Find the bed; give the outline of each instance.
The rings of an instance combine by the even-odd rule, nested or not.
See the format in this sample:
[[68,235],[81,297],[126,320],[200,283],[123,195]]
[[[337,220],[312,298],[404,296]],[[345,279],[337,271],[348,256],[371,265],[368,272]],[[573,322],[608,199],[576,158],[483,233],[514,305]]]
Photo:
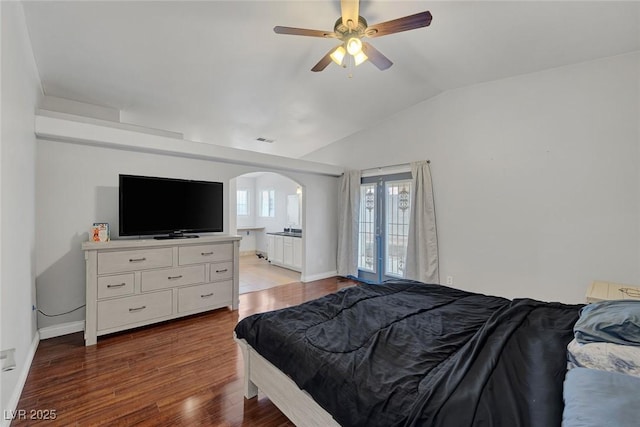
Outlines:
[[235,329],[235,336],[243,353],[245,368],[245,398],[252,398],[261,389],[296,425],[390,426],[401,425],[463,426],[467,425],[550,426],[560,425],[563,411],[563,382],[566,370],[566,347],[573,337],[573,328],[581,306],[522,299],[513,300],[463,291],[444,286],[403,280],[378,285],[363,285],[349,288],[297,306],[250,316],[240,321]]

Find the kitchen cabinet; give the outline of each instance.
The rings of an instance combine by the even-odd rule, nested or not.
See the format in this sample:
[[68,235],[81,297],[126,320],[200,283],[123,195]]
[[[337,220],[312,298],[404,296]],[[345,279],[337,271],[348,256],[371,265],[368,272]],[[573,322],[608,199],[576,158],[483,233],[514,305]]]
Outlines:
[[302,267],[302,240],[301,236],[296,236],[284,235],[287,233],[267,233],[268,259],[272,264],[298,271],[301,271]]

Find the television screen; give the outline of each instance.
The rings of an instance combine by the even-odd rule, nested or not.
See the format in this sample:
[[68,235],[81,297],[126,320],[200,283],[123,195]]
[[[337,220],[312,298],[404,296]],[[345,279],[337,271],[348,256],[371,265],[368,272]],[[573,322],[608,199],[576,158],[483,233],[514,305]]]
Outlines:
[[223,232],[223,184],[219,182],[211,182],[166,178],[126,175],[120,174],[119,179],[119,232],[121,236],[168,234],[180,237],[183,233],[206,232]]

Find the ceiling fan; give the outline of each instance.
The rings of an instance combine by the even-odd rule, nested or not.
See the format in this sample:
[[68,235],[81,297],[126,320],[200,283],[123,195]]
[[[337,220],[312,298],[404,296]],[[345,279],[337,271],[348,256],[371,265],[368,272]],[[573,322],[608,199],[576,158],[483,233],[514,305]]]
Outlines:
[[384,22],[369,26],[367,22],[359,13],[359,0],[341,0],[341,16],[335,23],[333,32],[280,26],[274,27],[274,32],[278,34],[297,35],[339,39],[342,43],[338,46],[333,48],[310,70],[316,72],[324,70],[332,61],[339,65],[344,66],[345,57],[347,53],[351,55],[356,66],[368,60],[381,70],[386,70],[393,64],[388,58],[366,41],[362,41],[363,37],[373,38],[410,30],[430,25],[432,18],[431,12],[427,11]]

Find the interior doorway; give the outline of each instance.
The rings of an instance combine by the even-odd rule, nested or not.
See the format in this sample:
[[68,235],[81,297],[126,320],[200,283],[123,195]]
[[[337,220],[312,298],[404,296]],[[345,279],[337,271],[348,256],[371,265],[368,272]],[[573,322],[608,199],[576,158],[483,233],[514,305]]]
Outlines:
[[233,181],[236,187],[230,185],[234,202],[230,204],[230,216],[234,217],[237,234],[241,236],[239,272],[240,294],[269,288],[293,282],[299,282],[303,268],[302,253],[304,234],[302,205],[303,189],[300,184],[281,174],[269,172],[255,172],[236,177]]

